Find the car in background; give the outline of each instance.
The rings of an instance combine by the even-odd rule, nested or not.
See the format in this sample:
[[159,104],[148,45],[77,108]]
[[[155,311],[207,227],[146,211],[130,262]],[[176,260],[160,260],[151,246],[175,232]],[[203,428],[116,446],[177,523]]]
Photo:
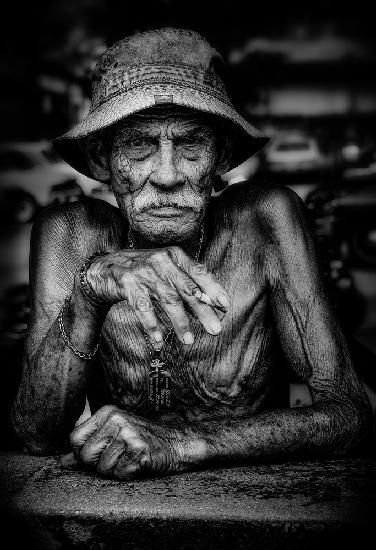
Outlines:
[[306,202],[307,207],[311,214],[316,234],[321,241],[326,243],[326,250],[333,250],[334,255],[349,266],[375,268],[376,264],[376,176],[367,178],[353,179],[346,178],[336,185],[318,188],[308,195]]
[[264,148],[263,155],[263,169],[274,175],[291,175],[324,171],[331,166],[331,159],[322,153],[317,141],[314,137],[305,135],[301,133],[285,133],[272,139],[271,143]]
[[55,152],[50,143],[45,140],[33,142],[11,142],[0,144],[0,206],[2,221],[5,219],[20,223],[27,223],[32,221],[39,208],[52,204],[75,201],[86,195],[90,195],[92,191],[99,183],[79,173],[62,160]]

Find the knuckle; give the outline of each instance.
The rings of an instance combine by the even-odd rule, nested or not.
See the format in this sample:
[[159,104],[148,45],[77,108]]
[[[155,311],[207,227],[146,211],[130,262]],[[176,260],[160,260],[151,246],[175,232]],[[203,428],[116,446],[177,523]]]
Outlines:
[[147,296],[141,295],[143,296],[137,296],[135,302],[135,307],[138,311],[145,312],[152,310],[153,308],[151,301]]
[[141,265],[137,271],[137,273],[138,277],[145,280],[149,280],[153,278],[155,276],[155,272],[153,268],[147,265],[143,265],[142,267]]
[[98,412],[102,412],[100,413],[103,414],[107,416],[111,413],[117,409],[118,408],[114,405],[106,405],[102,407],[101,408]]
[[203,276],[201,275],[205,275],[209,272],[208,271],[205,265],[201,263],[197,262],[191,264],[189,270],[192,275]]
[[112,410],[114,411],[111,411],[108,417],[108,421],[112,424],[120,425],[124,423],[124,419],[120,411],[116,410]]
[[184,290],[187,295],[192,295],[196,292],[201,292],[200,288],[198,286],[195,282],[191,280],[186,282]]
[[132,426],[131,424],[127,423],[123,425],[120,431],[118,436],[120,440],[125,441],[127,441],[127,445],[128,444],[136,438],[138,438],[138,435],[136,431]]
[[124,272],[119,276],[118,280],[118,284],[121,289],[125,290],[129,285],[129,277],[128,273]]
[[169,254],[167,249],[159,249],[154,252],[153,252],[151,257],[152,261],[159,263],[162,263],[170,259]]
[[175,306],[179,305],[181,303],[181,299],[179,295],[176,291],[171,288],[172,289],[166,289],[161,297],[161,302],[166,305]]

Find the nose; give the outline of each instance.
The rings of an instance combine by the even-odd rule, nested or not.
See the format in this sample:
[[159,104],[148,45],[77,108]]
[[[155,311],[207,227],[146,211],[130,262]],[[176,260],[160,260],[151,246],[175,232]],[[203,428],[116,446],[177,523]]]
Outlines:
[[149,178],[150,183],[157,187],[167,189],[175,187],[184,183],[184,178],[177,168],[176,164],[176,160],[172,140],[160,141],[159,151],[155,156],[155,164]]

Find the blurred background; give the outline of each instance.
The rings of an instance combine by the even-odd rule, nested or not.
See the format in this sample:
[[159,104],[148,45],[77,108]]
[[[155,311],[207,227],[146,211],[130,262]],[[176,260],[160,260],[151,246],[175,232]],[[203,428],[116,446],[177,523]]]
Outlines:
[[[77,200],[86,195],[116,203],[106,187],[81,175],[62,161],[51,147],[51,138],[63,133],[87,113],[90,103],[90,76],[95,61],[108,45],[135,31],[169,25],[195,29],[205,35],[222,53],[228,64],[228,88],[239,110],[273,139],[264,150],[223,177],[229,184],[249,178],[279,183],[293,188],[304,201],[316,237],[323,273],[330,297],[347,337],[356,366],[375,409],[376,382],[376,46],[374,25],[369,2],[329,0],[279,2],[179,0],[130,1],[126,0],[48,0],[25,3],[8,3],[1,33],[0,87],[0,225],[0,344],[1,372],[0,419],[3,437],[1,446],[12,449],[15,444],[8,423],[10,406],[19,383],[23,345],[29,312],[28,261],[30,232],[36,215],[48,204]],[[291,406],[301,406],[308,400],[304,387],[292,378]]]

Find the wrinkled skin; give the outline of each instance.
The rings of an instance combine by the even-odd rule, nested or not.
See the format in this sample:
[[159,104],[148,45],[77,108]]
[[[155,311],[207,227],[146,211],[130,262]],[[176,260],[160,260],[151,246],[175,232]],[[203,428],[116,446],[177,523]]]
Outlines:
[[101,475],[122,480],[132,479],[143,475],[158,474],[164,474],[176,471],[181,465],[177,451],[178,445],[171,446],[171,441],[177,438],[176,431],[144,419],[129,412],[125,412],[114,406],[104,406],[94,416],[74,430],[71,436],[72,447],[74,455],[69,455],[62,458],[63,466],[71,467],[81,463],[94,467]]
[[[123,120],[104,138],[87,141],[87,159],[98,180],[110,182],[121,211],[94,201],[61,207],[45,215],[34,228],[32,247],[32,312],[21,385],[13,410],[14,428],[30,451],[41,455],[63,450],[68,433],[73,453],[63,458],[63,465],[94,468],[99,474],[122,479],[175,473],[207,465],[339,453],[355,447],[368,431],[370,416],[369,403],[353,368],[345,342],[326,297],[317,266],[314,247],[299,198],[286,188],[248,183],[232,187],[216,199],[209,199],[213,178],[228,167],[229,149],[220,143],[216,128],[203,118],[188,111],[160,110]],[[174,400],[172,410],[157,414],[148,410],[146,389],[150,360],[150,342],[159,350],[171,328],[176,335],[160,353],[172,376]],[[300,409],[277,408],[272,393],[278,386],[281,348],[295,374],[309,386],[313,404]],[[57,318],[66,294],[71,298],[64,317],[66,329],[77,350],[90,351],[102,334],[100,362],[80,360],[61,338]],[[87,297],[76,275],[84,259],[100,248],[110,253],[94,260],[86,275],[101,305]],[[83,424],[73,428],[88,395],[94,415]],[[206,228],[199,261],[195,261],[201,226]],[[197,299],[196,291],[205,293],[211,301],[207,304]],[[129,226],[137,249],[129,251]]]
[[[210,197],[213,177],[215,173],[217,160],[216,139],[212,128],[204,123],[197,115],[180,116],[177,121],[176,114],[165,112],[153,117],[140,114],[120,125],[114,133],[109,165],[110,165],[112,188],[120,208],[125,214],[134,232],[153,243],[164,244],[185,242],[196,236]],[[173,207],[179,211],[174,212]]]

